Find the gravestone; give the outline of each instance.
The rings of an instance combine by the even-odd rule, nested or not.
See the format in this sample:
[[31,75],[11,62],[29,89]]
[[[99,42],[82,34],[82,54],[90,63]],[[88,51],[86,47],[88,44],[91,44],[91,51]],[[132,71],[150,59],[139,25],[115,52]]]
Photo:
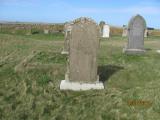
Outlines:
[[49,34],[49,30],[45,29],[44,30],[44,34]]
[[146,23],[143,17],[139,15],[134,16],[129,22],[128,27],[128,42],[127,46],[123,49],[123,53],[124,52],[127,54],[143,54],[145,52],[144,47],[144,34],[146,27]]
[[99,24],[100,30],[100,35],[102,38],[103,34],[103,27],[106,23],[103,21],[102,20]]
[[66,23],[64,27],[64,35],[65,33],[64,42],[64,47],[62,52],[60,53],[63,54],[69,54],[69,41],[71,38],[72,22],[69,23]]
[[128,31],[128,29],[126,25],[123,25],[123,30],[122,37],[127,37]]
[[104,89],[103,83],[99,82],[99,78],[97,74],[97,56],[99,45],[99,28],[96,23],[92,20],[88,18],[82,18],[84,17],[77,19],[72,23],[74,23],[72,26],[71,38],[69,42],[69,59],[68,63],[67,72],[65,76],[65,80],[62,80],[60,85],[60,89],[63,90],[72,90],[76,91],[81,90],[100,89]]
[[146,29],[144,34],[144,38],[145,36],[147,39],[148,35],[148,30]]
[[110,36],[110,26],[108,24],[104,24],[106,25],[103,25],[102,37],[105,38],[109,38]]

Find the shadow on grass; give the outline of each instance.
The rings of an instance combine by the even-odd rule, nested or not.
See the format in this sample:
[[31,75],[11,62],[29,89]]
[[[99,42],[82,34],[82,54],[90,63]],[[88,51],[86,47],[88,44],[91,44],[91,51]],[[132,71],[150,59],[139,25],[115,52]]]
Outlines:
[[153,49],[149,48],[145,48],[146,51],[151,51]]
[[102,66],[98,66],[98,73],[100,81],[104,82],[103,83],[107,81],[113,74],[123,69],[124,69],[124,67],[112,65],[106,65]]

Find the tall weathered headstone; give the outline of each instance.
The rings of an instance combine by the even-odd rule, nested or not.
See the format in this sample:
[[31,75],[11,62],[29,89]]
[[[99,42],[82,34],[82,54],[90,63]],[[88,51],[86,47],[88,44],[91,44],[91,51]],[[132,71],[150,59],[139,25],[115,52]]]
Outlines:
[[144,47],[144,34],[146,27],[146,23],[143,17],[139,15],[134,16],[129,22],[128,27],[128,43],[126,47],[125,47],[123,51],[127,54],[141,54],[145,52]]
[[72,22],[68,22],[70,23],[66,23],[64,27],[64,31],[65,35],[64,40],[64,47],[62,52],[60,53],[63,54],[69,54],[69,42],[71,38]]
[[102,37],[105,38],[109,38],[110,36],[110,26],[107,24],[106,23],[103,27],[103,33]]
[[103,83],[99,82],[99,78],[97,74],[97,56],[99,45],[99,28],[96,23],[92,20],[88,18],[79,18],[74,21],[72,27],[71,38],[69,42],[69,62],[67,72],[64,80],[61,81],[60,89],[63,90],[81,90],[100,89],[104,89]]
[[126,25],[123,25],[123,30],[122,37],[127,37],[128,31],[128,29]]

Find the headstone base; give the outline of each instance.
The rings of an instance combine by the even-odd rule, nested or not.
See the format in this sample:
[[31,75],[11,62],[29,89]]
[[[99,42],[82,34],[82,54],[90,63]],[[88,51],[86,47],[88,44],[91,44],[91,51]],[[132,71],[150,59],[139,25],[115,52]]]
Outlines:
[[124,48],[123,51],[123,53],[131,55],[129,54],[133,55],[132,54],[134,55],[135,54],[144,54],[145,52],[145,50],[141,49],[128,49]]
[[109,38],[109,36],[102,36],[102,38]]
[[157,53],[160,53],[160,50],[157,50]]
[[62,51],[61,54],[67,54],[68,56],[69,52],[67,51]]
[[90,83],[85,83],[71,82],[68,80],[62,80],[60,86],[60,90],[65,90],[80,91],[91,90],[92,89],[97,90],[104,89],[104,86],[102,82]]

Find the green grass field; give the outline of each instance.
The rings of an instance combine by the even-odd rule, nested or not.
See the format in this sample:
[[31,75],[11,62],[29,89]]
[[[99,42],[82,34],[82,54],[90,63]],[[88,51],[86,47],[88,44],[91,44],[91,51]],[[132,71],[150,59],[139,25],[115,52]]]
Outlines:
[[95,90],[79,92],[67,91],[60,91],[59,89],[60,81],[64,79],[64,75],[66,70],[66,64],[67,56],[62,55],[60,54],[63,47],[63,35],[32,35],[28,36],[22,35],[18,35],[0,34],[0,120],[159,120],[160,118],[160,54],[156,53],[156,49],[160,49],[160,37],[150,37],[145,39],[145,47],[147,51],[145,55],[137,56],[127,56],[122,53],[123,46],[127,43],[127,39],[118,36],[114,36],[107,40],[101,40],[100,48],[98,58],[98,73],[105,86],[105,90]]

